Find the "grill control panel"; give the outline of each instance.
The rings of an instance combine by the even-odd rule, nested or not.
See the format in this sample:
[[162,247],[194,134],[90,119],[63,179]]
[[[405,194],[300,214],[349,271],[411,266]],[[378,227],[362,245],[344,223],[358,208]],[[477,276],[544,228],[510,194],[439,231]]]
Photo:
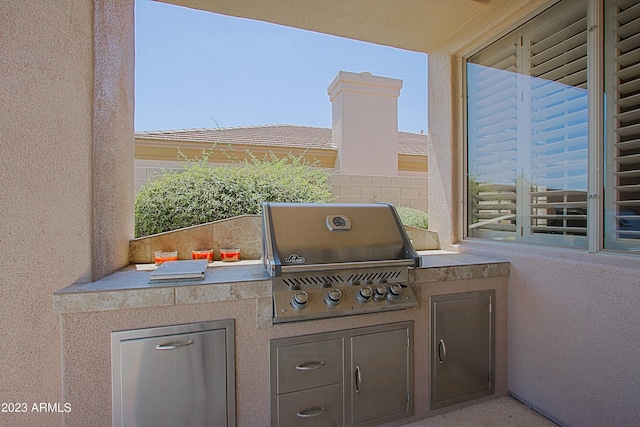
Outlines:
[[301,277],[279,277],[274,280],[273,302],[274,306],[274,323],[278,323],[344,316],[385,311],[404,309],[418,306],[417,298],[407,282],[407,273],[386,273],[375,276],[348,276],[336,273],[328,275]]

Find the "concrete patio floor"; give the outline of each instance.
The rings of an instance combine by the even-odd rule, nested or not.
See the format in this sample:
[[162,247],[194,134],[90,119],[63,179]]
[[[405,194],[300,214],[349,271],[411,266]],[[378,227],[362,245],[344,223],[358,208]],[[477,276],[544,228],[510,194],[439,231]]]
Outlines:
[[514,427],[558,427],[555,423],[542,416],[514,398],[510,397],[503,397],[501,398],[481,403],[451,412],[402,426],[403,427]]

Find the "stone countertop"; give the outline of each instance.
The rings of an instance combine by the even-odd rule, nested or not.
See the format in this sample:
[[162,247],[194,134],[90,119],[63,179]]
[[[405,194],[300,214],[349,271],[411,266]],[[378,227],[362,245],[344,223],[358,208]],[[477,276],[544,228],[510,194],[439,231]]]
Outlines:
[[[81,313],[99,311],[205,303],[242,299],[258,299],[264,297],[271,298],[272,289],[270,277],[260,259],[233,263],[214,262],[208,266],[204,279],[185,281],[165,281],[158,283],[149,283],[149,273],[153,266],[145,265],[130,265],[100,280],[93,282],[73,284],[54,293],[53,298],[54,312],[58,314]],[[414,274],[419,275],[419,282],[429,282],[509,275],[509,261],[491,259],[479,256],[442,251],[420,251],[422,266],[414,269]]]

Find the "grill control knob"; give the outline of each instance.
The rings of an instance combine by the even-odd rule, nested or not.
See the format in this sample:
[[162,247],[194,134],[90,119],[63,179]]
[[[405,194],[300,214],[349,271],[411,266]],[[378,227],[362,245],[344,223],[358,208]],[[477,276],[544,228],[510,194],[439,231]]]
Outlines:
[[357,294],[356,295],[358,301],[364,303],[368,302],[371,298],[373,294],[373,289],[369,286],[365,286],[358,290]]
[[327,306],[334,306],[338,304],[339,303],[342,296],[342,291],[341,293],[340,289],[334,288],[335,289],[331,289],[326,295],[325,298],[325,302]]
[[297,310],[301,309],[305,307],[308,301],[308,294],[304,291],[298,291],[293,297],[291,301],[291,304],[293,308]]
[[399,284],[395,283],[389,286],[389,288],[388,299],[394,299],[398,298],[401,294],[403,290],[402,286]]
[[376,301],[384,299],[387,295],[387,288],[383,285],[378,285],[375,290],[375,293],[374,298]]

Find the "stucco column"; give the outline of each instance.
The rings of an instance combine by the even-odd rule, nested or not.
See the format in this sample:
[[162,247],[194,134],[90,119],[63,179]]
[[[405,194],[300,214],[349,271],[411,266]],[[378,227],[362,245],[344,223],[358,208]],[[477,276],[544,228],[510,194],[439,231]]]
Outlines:
[[128,254],[129,240],[133,238],[133,221],[134,119],[134,0],[113,2],[95,2],[94,41],[94,98],[92,160],[93,198],[93,258],[92,279],[97,280],[128,264],[129,260]]
[[428,96],[428,119],[431,142],[428,160],[429,179],[428,192],[428,199],[429,229],[438,233],[442,249],[451,249],[453,244],[459,241],[459,218],[458,213],[465,209],[459,196],[459,189],[461,172],[460,167],[462,152],[460,148],[460,131],[457,126],[459,114],[459,102],[454,102],[459,96],[459,91],[456,84],[459,78],[459,60],[449,54],[435,53],[429,55],[428,68],[429,83]]
[[376,76],[369,73],[353,73],[340,71],[328,88],[328,92],[332,105],[332,142],[338,147],[338,158],[335,167],[343,174],[398,176],[398,149],[397,134],[398,130],[397,109],[397,101],[402,85],[402,80]]

